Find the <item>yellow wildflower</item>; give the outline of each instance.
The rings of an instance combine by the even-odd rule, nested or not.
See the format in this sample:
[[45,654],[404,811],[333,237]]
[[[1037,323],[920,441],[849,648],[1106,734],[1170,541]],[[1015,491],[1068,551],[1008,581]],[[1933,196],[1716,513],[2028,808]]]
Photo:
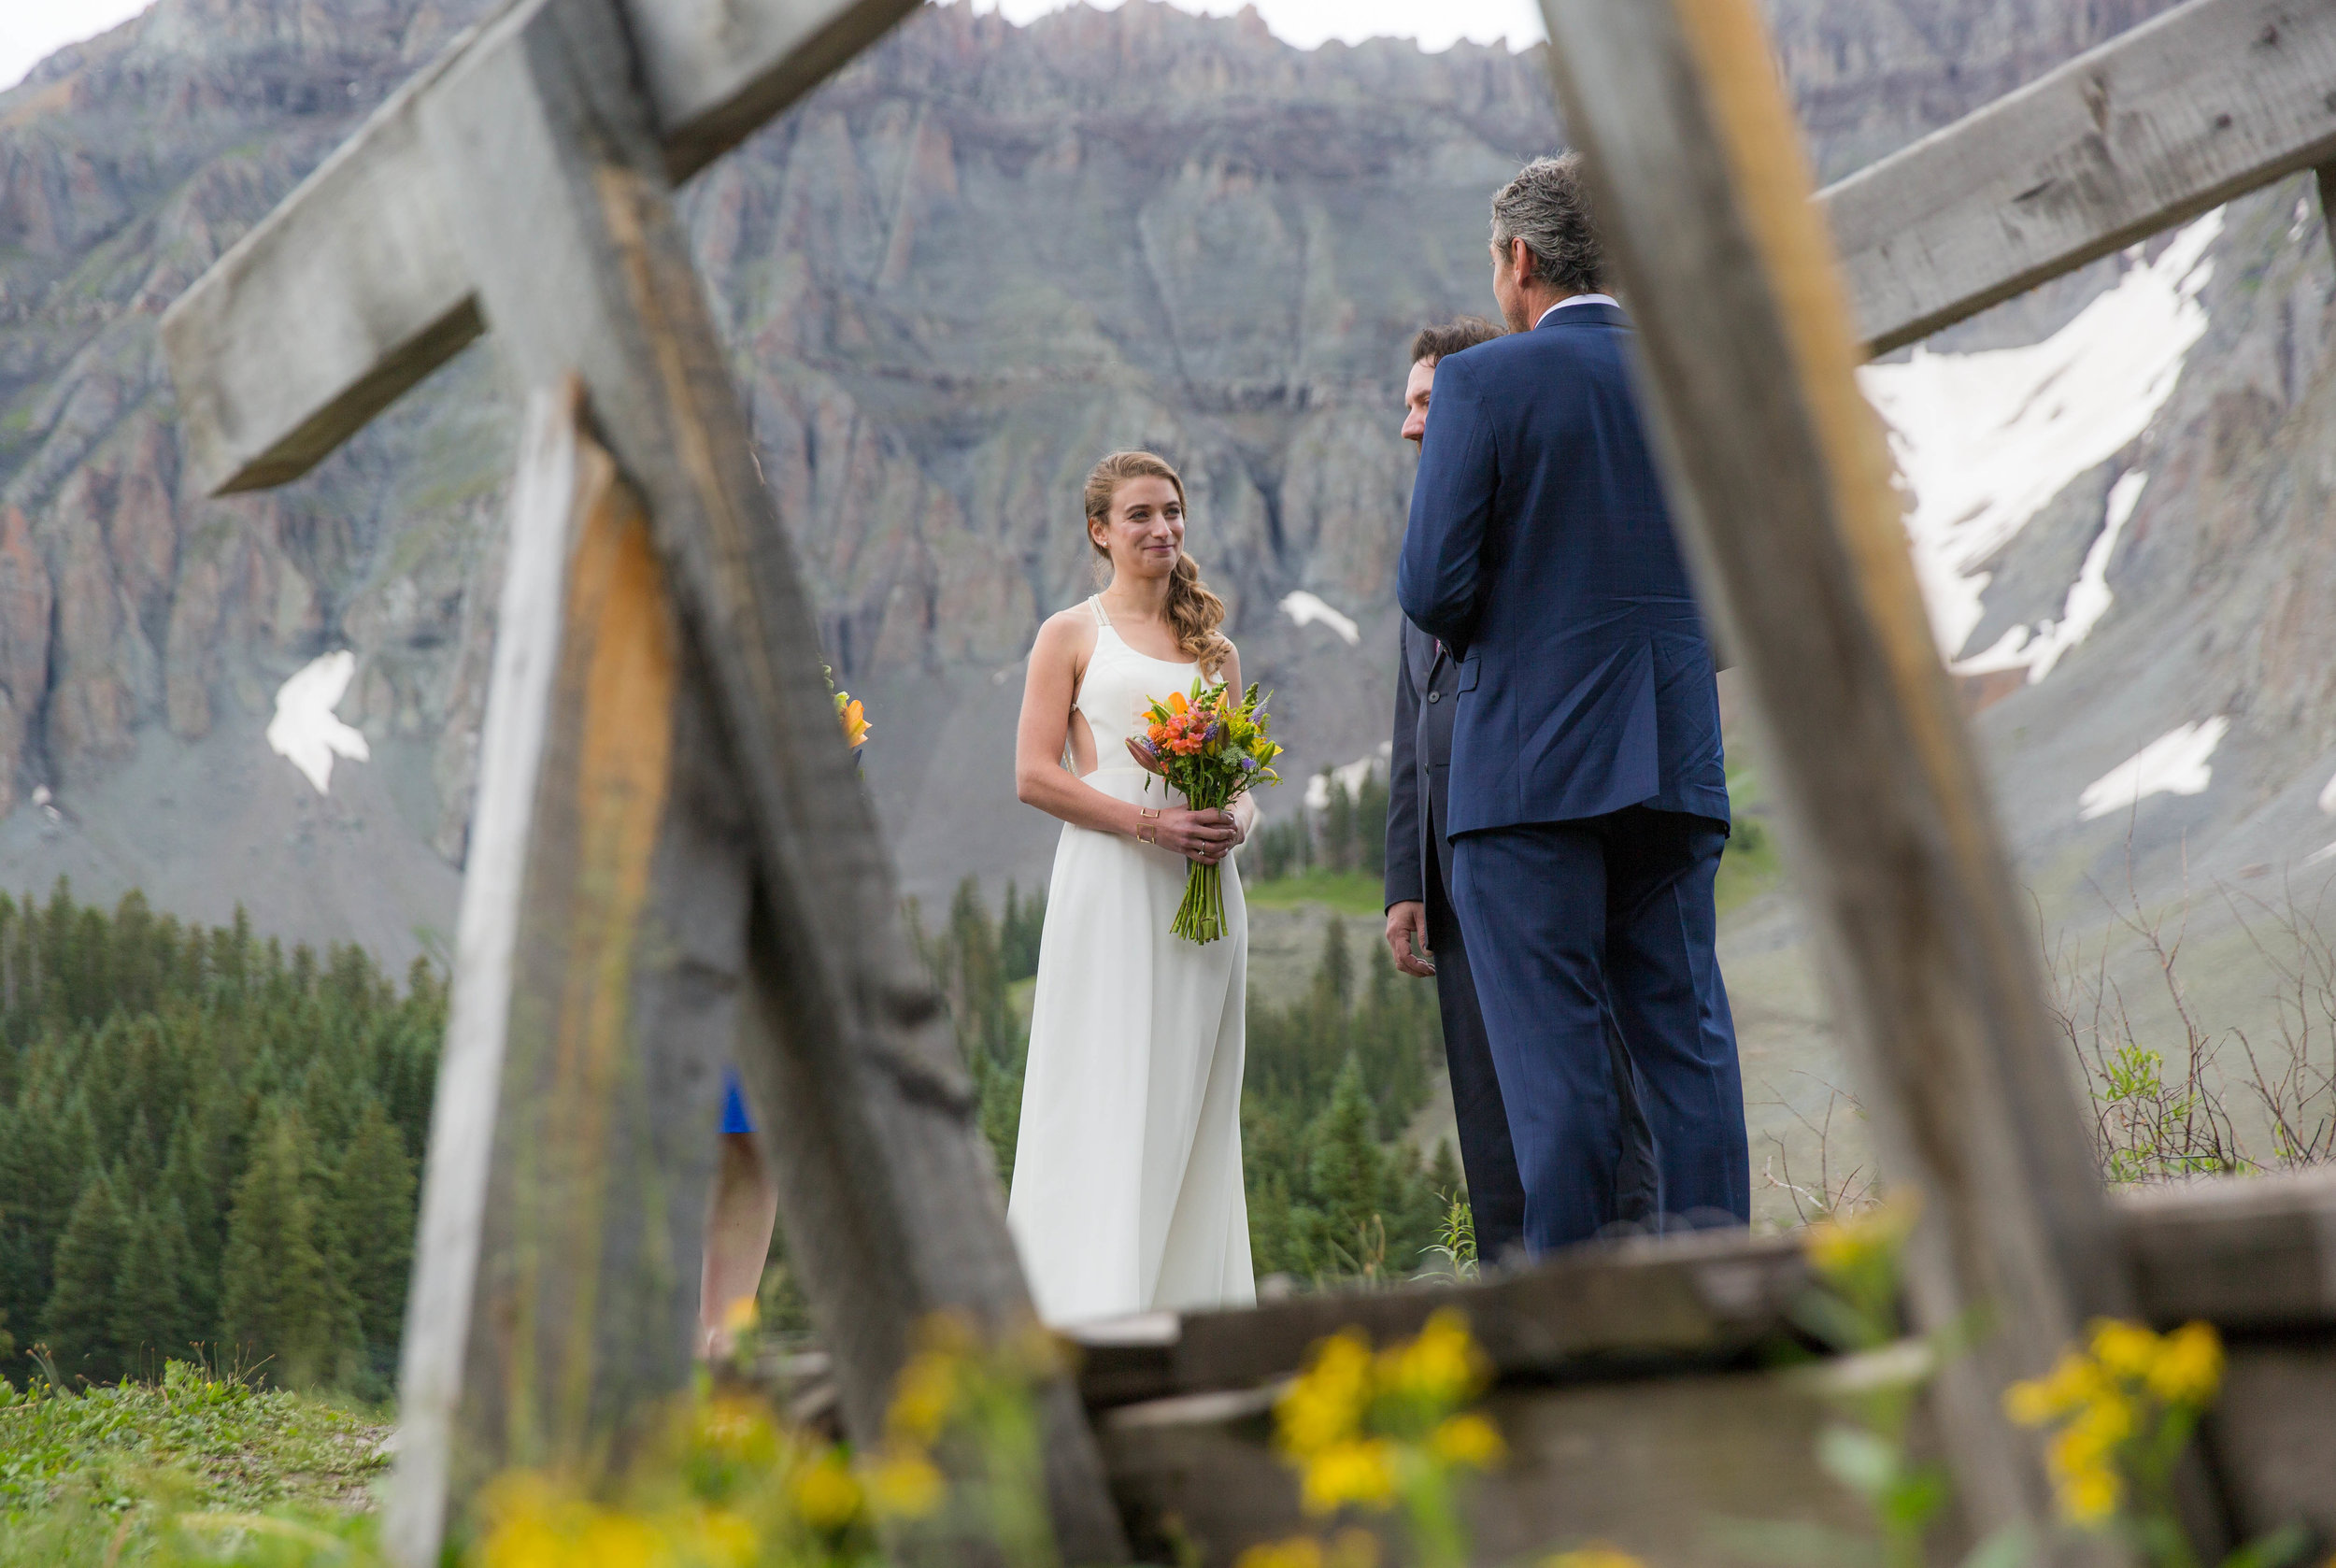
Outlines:
[[848,748],[855,749],[863,745],[872,730],[866,719],[862,701],[849,697],[848,692],[838,691],[835,697],[839,722]]
[[2073,1523],[2086,1526],[2099,1525],[2115,1514],[2122,1500],[2123,1483],[2115,1471],[2103,1463],[2058,1475],[2057,1490],[2059,1506],[2064,1518]]
[[2072,1412],[2108,1390],[2096,1362],[2080,1352],[2069,1350],[2045,1378],[2016,1383],[2005,1391],[2004,1402],[2008,1416],[2021,1425],[2039,1426]]
[[595,1568],[650,1568],[667,1556],[659,1532],[642,1518],[609,1510],[589,1508],[569,1561],[590,1563]]
[[1372,1359],[1366,1338],[1350,1328],[1317,1346],[1311,1364],[1276,1404],[1279,1444],[1292,1457],[1305,1459],[1353,1438],[1360,1430],[1372,1398]]
[[805,1521],[816,1529],[832,1532],[845,1528],[859,1518],[863,1502],[862,1490],[837,1452],[830,1450],[797,1471],[791,1479],[791,1489],[795,1505]]
[[1388,1507],[1396,1496],[1392,1447],[1384,1439],[1358,1439],[1338,1444],[1309,1457],[1302,1479],[1302,1500],[1306,1512],[1317,1515],[1329,1514],[1348,1503],[1376,1509]]
[[692,1447],[710,1458],[763,1471],[776,1464],[781,1448],[781,1435],[768,1407],[754,1400],[733,1397],[718,1397],[697,1407],[689,1438]]
[[2223,1355],[2216,1332],[2211,1324],[2195,1320],[2165,1337],[2146,1377],[2151,1391],[2167,1404],[2190,1407],[2202,1407],[2211,1402],[2218,1390],[2223,1369]]
[[1809,1227],[1803,1237],[1803,1248],[1816,1273],[1837,1283],[1864,1272],[1868,1266],[1897,1252],[1919,1215],[1919,1202],[1912,1191],[1894,1194],[1887,1203],[1859,1213],[1829,1219]]
[[1378,1361],[1378,1373],[1384,1387],[1390,1392],[1436,1405],[1456,1405],[1472,1396],[1485,1380],[1485,1359],[1469,1333],[1464,1317],[1455,1309],[1446,1308],[1434,1312],[1416,1339],[1383,1352]]
[[1435,1458],[1446,1463],[1480,1469],[1488,1468],[1504,1458],[1505,1447],[1498,1430],[1484,1417],[1471,1413],[1450,1417],[1438,1425],[1429,1439],[1429,1448]]
[[946,1481],[937,1467],[921,1452],[902,1449],[887,1457],[869,1473],[866,1483],[870,1504],[878,1512],[893,1518],[918,1519],[929,1516],[938,1508],[946,1492]]
[[1632,1555],[1602,1543],[1594,1543],[1574,1550],[1560,1553],[1544,1560],[1542,1568],[1645,1568],[1644,1563]]
[[901,1373],[889,1416],[889,1424],[895,1434],[930,1444],[939,1433],[958,1402],[962,1366],[961,1358],[948,1349],[927,1349],[914,1356]]
[[2160,1338],[2149,1329],[2137,1323],[2105,1319],[2094,1322],[2091,1347],[2092,1357],[2102,1370],[2114,1376],[2131,1379],[2144,1378],[2158,1357]]
[[748,1568],[760,1556],[760,1543],[753,1526],[744,1518],[733,1510],[719,1508],[702,1509],[693,1521],[691,1545],[695,1560],[722,1568]]
[[1276,1542],[1261,1543],[1243,1551],[1236,1560],[1234,1568],[1323,1568],[1324,1556],[1320,1543],[1313,1537],[1302,1535]]

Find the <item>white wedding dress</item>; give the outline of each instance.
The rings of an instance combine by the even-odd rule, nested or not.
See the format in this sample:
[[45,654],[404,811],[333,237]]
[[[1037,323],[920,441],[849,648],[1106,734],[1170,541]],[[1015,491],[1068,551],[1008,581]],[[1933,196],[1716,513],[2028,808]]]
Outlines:
[[[1255,1294],[1243,1179],[1240,1125],[1246,944],[1246,906],[1232,856],[1221,863],[1227,934],[1204,947],[1170,934],[1190,863],[1173,851],[1066,824],[1055,856],[1042,941],[1008,1219],[1042,1319],[1059,1325],[1154,1309],[1253,1304]],[[1091,730],[1099,765],[1084,781],[1115,798],[1155,807],[1184,803],[1128,758],[1125,740],[1145,731],[1140,715],[1153,698],[1190,688],[1197,666],[1157,660],[1130,649],[1092,600],[1098,641],[1074,706]]]

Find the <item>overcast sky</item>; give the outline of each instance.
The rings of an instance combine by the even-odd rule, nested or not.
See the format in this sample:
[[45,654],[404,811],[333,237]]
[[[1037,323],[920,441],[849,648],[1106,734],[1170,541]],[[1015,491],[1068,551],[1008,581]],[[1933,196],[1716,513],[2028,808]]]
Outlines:
[[[1464,37],[1481,44],[1503,39],[1514,49],[1525,47],[1544,36],[1536,0],[1254,0],[1274,33],[1301,48],[1313,48],[1332,38],[1352,43],[1372,36],[1391,36],[1416,39],[1428,50],[1441,50]],[[60,47],[101,33],[144,9],[150,0],[0,0],[0,91],[16,84],[40,60]],[[1080,0],[956,0],[985,11],[999,10],[1019,23]],[[1170,0],[1185,10],[1226,16],[1240,9],[1245,0]],[[1100,8],[1114,9],[1123,0],[1100,0]]]

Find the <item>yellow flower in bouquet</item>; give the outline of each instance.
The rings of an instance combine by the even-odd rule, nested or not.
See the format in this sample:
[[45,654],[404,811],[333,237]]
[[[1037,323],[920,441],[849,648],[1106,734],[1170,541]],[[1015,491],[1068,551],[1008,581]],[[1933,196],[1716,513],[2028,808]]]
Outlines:
[[866,741],[871,732],[862,702],[836,687],[833,668],[822,663],[822,669],[844,738],[848,748],[856,752]]
[[[1237,695],[1229,685],[1195,680],[1189,693],[1172,691],[1164,700],[1154,699],[1142,713],[1146,733],[1126,743],[1136,764],[1182,792],[1191,810],[1222,809],[1258,785],[1280,782],[1271,763],[1284,749],[1271,740],[1266,704],[1255,683]],[[1213,942],[1226,934],[1219,865],[1195,863],[1188,874],[1187,892],[1170,930],[1200,945]]]

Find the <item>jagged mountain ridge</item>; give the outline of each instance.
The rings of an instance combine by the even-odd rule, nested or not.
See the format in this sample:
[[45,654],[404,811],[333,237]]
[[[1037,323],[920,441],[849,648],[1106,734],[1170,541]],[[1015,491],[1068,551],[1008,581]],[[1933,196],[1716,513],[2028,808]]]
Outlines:
[[[1100,449],[1138,441],[1170,450],[1195,484],[1195,543],[1306,767],[1360,754],[1382,735],[1391,641],[1391,567],[1410,465],[1391,429],[1403,343],[1422,319],[1488,305],[1480,248],[1484,196],[1516,162],[1559,137],[1537,57],[1464,47],[1432,57],[1398,42],[1295,51],[1248,19],[1210,22],[1138,0],[1018,28],[955,7],[930,9],[695,184],[686,207],[773,482],[819,599],[826,646],[879,715],[871,776],[912,889],[1042,869],[1052,835],[1004,784],[1018,659],[1038,616],[1086,591],[1075,480]],[[212,504],[185,493],[152,317],[476,7],[401,0],[164,0],[144,19],[53,59],[0,101],[0,871],[182,889],[190,914],[245,897],[276,930],[363,936],[395,954],[447,919],[466,816],[491,612],[510,416],[485,350],[466,354],[309,478],[271,496]],[[2164,7],[2159,4],[1779,0],[1775,33],[1822,170],[1837,176]],[[258,741],[275,686],[309,656],[343,645],[360,655],[344,713],[375,746],[320,799]],[[2224,365],[2254,363],[2209,337],[2160,433],[2181,451],[2254,441],[2213,506],[2257,484],[2290,404],[2226,388]],[[2072,577],[2108,477],[2022,535],[1990,594],[2049,601]],[[2127,606],[2199,583],[2150,542],[2183,533],[2177,485],[2155,483],[2112,578]],[[2049,329],[2105,281],[2100,268],[1945,340]],[[2259,660],[2271,689],[2296,689],[2282,746],[2326,720],[2326,695],[2301,691],[2317,652],[2300,644]],[[1290,590],[1314,591],[1361,623],[1360,649],[1275,609]],[[2323,330],[2288,327],[2283,386],[2307,399]],[[2061,814],[2006,794],[2016,834],[2050,836]],[[1983,718],[1991,732],[2055,691],[2050,681]],[[2080,647],[2055,680],[2072,681],[2102,655]]]

